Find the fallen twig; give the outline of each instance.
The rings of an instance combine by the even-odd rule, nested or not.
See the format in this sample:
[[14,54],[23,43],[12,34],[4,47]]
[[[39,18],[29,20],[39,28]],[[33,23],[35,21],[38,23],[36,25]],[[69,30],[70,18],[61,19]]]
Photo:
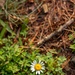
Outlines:
[[72,25],[70,24],[74,22],[74,19],[71,19],[64,24],[65,25],[59,26],[61,27],[57,30],[53,32],[49,35],[47,36],[43,39],[38,42],[37,45],[38,46],[42,45],[44,43],[49,40],[54,36],[58,34],[60,32],[61,32],[70,25]]

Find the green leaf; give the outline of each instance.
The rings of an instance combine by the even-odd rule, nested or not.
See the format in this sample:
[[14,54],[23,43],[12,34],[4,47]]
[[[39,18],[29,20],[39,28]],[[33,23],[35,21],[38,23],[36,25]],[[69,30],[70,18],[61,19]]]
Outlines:
[[57,54],[59,53],[55,51],[57,50],[53,49],[49,51],[53,54]]
[[13,32],[8,25],[9,24],[7,24],[3,21],[0,19],[0,25],[2,25],[5,29],[6,27],[6,29],[9,33],[14,34]]
[[75,50],[75,44],[71,44],[73,45],[70,45],[70,48]]
[[0,50],[0,55],[4,53],[2,52],[4,51]]
[[8,69],[6,70],[9,70],[13,72],[14,73],[19,71],[18,66],[17,68],[17,64],[11,63],[10,63],[7,65]]
[[2,30],[0,34],[0,39],[2,39],[5,34],[6,30],[6,24],[5,26]]
[[72,35],[75,35],[75,32],[72,33],[67,36],[69,36],[69,40],[73,40],[75,37]]
[[23,21],[26,26],[29,22],[29,18],[27,16]]

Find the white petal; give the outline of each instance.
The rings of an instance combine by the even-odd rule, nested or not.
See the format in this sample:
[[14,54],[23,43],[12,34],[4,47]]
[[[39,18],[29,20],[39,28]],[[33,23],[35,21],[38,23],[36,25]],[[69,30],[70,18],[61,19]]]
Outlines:
[[42,72],[44,71],[40,70],[41,73],[44,73]]
[[38,62],[34,61],[33,60],[33,64],[36,64]]
[[32,67],[36,66],[35,65],[34,63],[33,65],[29,65]]
[[42,63],[41,61],[41,65],[44,65],[43,61]]
[[39,74],[40,75],[40,71],[36,71],[36,75]]
[[45,66],[42,66],[42,70],[45,70]]
[[33,66],[38,62],[34,61],[33,62],[32,64],[31,62],[31,66]]
[[31,71],[34,72],[36,70],[33,68],[31,68]]
[[39,60],[39,63],[41,63],[41,60]]

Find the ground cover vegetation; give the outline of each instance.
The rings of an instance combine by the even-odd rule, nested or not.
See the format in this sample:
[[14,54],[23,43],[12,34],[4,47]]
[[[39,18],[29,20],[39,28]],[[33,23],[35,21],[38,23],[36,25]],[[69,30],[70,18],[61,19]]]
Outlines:
[[75,56],[75,24],[74,20],[75,18],[75,1],[73,0],[34,0],[0,0],[0,75],[39,75],[74,75],[75,73],[75,58],[74,60]]

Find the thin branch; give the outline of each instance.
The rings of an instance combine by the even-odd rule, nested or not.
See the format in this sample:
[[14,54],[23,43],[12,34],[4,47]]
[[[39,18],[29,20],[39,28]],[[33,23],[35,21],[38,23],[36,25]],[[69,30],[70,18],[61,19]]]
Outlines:
[[49,40],[54,36],[61,32],[70,25],[72,25],[70,24],[74,22],[74,19],[69,19],[71,20],[67,21],[64,25],[60,26],[61,27],[57,30],[53,32],[49,35],[47,36],[43,39],[38,42],[37,45],[38,46],[42,45],[44,43]]

